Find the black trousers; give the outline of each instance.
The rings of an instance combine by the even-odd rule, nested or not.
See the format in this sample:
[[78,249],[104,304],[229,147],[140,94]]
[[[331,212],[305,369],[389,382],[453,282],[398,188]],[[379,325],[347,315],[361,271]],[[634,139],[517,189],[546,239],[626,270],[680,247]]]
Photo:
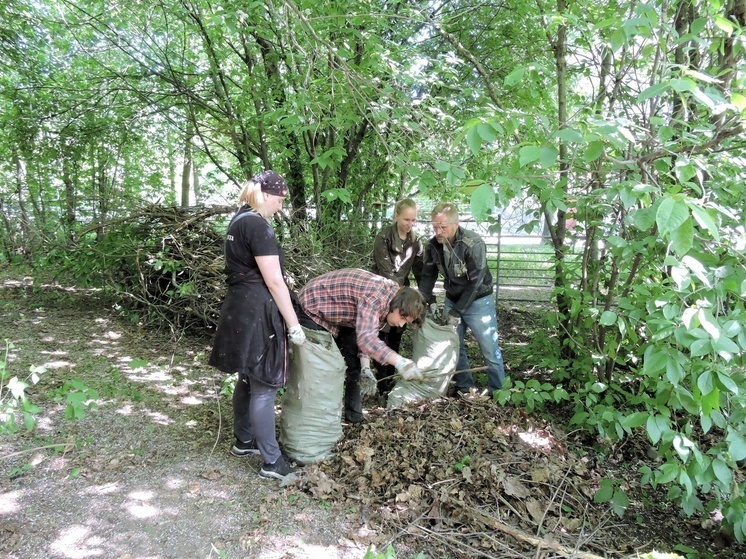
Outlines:
[[[393,376],[396,372],[394,365],[386,365],[374,362],[379,391],[383,396],[387,396],[393,388],[395,383]],[[379,334],[379,338],[390,348],[399,354],[401,341],[405,327],[399,327],[391,326],[388,332],[382,330]]]

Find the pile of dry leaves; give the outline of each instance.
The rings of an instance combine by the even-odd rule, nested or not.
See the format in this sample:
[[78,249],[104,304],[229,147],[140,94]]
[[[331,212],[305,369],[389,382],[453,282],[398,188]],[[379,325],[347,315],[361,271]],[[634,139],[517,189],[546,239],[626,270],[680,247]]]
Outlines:
[[[300,486],[318,499],[344,504],[349,510],[356,510],[370,531],[358,534],[362,542],[384,547],[389,541],[377,541],[373,534],[397,534],[397,548],[422,549],[422,539],[427,539],[429,549],[440,548],[444,557],[575,557],[579,558],[626,557],[656,548],[669,550],[685,541],[661,539],[663,534],[680,539],[680,530],[671,531],[639,502],[632,501],[623,523],[612,512],[608,504],[592,502],[601,479],[610,473],[596,471],[594,457],[567,449],[564,433],[516,409],[503,407],[476,393],[458,399],[446,398],[400,409],[374,409],[361,426],[349,426],[334,458],[306,468]],[[637,515],[640,530],[630,530],[630,519]],[[625,482],[624,488],[633,496],[638,489]],[[668,513],[680,525],[685,522]],[[645,526],[649,520],[657,526]]]

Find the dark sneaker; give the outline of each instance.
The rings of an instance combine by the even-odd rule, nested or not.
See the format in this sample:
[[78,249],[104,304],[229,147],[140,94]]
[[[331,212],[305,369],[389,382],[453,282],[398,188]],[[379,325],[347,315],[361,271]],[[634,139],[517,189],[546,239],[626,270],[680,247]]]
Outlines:
[[253,454],[259,454],[260,452],[256,443],[255,439],[245,443],[237,439],[230,451],[232,455],[239,457],[247,456]]
[[260,477],[268,478],[281,479],[297,471],[297,470],[289,465],[284,456],[281,456],[274,464],[264,463],[259,473]]

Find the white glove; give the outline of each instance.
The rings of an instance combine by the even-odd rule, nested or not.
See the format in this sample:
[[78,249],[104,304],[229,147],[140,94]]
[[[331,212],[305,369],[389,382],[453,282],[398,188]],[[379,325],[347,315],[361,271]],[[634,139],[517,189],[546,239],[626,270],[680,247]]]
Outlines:
[[395,368],[402,378],[409,381],[416,380],[423,380],[423,374],[412,360],[400,357],[395,364]]
[[440,318],[440,313],[438,309],[437,303],[431,303],[429,307],[430,317],[431,315],[432,319],[438,321]]
[[287,333],[288,338],[291,343],[297,345],[303,345],[306,341],[306,336],[301,325],[298,325],[288,328]]
[[372,370],[368,367],[363,367],[361,370],[361,374],[359,384],[362,397],[374,396],[378,391],[377,380]]

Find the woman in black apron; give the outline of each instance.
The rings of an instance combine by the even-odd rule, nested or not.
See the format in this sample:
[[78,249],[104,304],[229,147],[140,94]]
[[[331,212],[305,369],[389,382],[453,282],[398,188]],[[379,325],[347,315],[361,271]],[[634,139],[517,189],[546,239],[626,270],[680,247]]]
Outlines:
[[236,441],[230,452],[237,457],[261,453],[264,462],[259,476],[280,479],[295,471],[282,454],[276,439],[274,404],[277,390],[287,382],[287,354],[286,335],[291,343],[300,344],[305,343],[305,336],[293,309],[290,293],[283,276],[284,255],[268,219],[281,209],[288,189],[284,181],[276,172],[270,170],[258,174],[245,184],[240,195],[241,207],[228,226],[224,248],[228,289],[222,307],[209,364],[229,374],[238,373],[238,378],[233,394],[233,429]]

